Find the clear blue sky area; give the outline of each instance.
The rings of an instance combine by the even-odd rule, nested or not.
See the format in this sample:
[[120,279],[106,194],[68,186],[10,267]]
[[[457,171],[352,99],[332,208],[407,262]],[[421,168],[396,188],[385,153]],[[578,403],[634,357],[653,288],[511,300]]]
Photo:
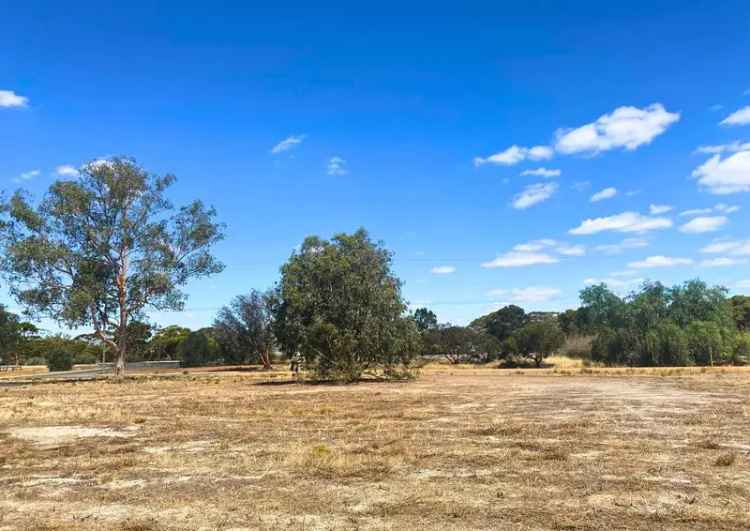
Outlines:
[[171,196],[178,204],[197,197],[216,207],[229,232],[216,252],[227,265],[225,273],[190,285],[186,312],[151,315],[158,324],[209,325],[217,308],[242,291],[269,287],[277,280],[279,267],[307,234],[326,236],[363,226],[395,252],[394,266],[409,302],[433,308],[441,320],[463,324],[499,305],[513,302],[533,311],[575,307],[580,289],[600,279],[625,293],[644,278],[673,283],[696,277],[727,286],[732,292],[750,292],[750,2],[570,2],[402,3],[254,6],[249,2],[89,2],[24,2],[4,2],[0,12],[0,179],[6,194],[22,185],[39,198],[53,180],[92,159],[113,155],[130,155],[151,171],[178,175]]

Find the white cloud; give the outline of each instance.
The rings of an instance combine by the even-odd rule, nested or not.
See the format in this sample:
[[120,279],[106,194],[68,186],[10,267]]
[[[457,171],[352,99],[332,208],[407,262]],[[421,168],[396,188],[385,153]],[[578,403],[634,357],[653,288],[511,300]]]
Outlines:
[[55,172],[58,176],[77,176],[79,172],[76,168],[71,165],[61,165],[56,167]]
[[698,179],[699,184],[708,189],[710,193],[719,195],[750,191],[750,150],[737,152],[727,157],[722,159],[720,154],[715,155],[692,172],[692,176]]
[[705,208],[703,209],[694,209],[686,210],[680,213],[679,216],[683,216],[687,217],[699,215],[709,214],[714,210],[711,208]]
[[16,183],[20,183],[28,181],[40,175],[40,170],[36,169],[25,172],[22,173],[18,176],[12,180]]
[[628,264],[628,267],[634,269],[672,267],[684,265],[689,265],[693,263],[693,260],[688,258],[677,258],[658,255],[646,258],[645,260],[632,262]]
[[552,239],[540,239],[521,244],[518,244],[513,247],[513,251],[528,253],[539,252],[537,251],[545,250],[552,251],[567,256],[583,256],[586,252],[585,246],[581,245],[572,245],[566,242],[562,242]]
[[432,268],[430,272],[433,274],[440,275],[444,275],[454,273],[457,269],[453,266],[449,266],[445,265],[447,266],[437,266]]
[[736,285],[737,288],[745,289],[746,288],[750,288],[750,279],[745,279],[747,280],[742,280],[737,282]]
[[536,183],[525,187],[523,191],[515,196],[512,204],[515,209],[525,209],[544,201],[552,196],[556,191],[559,186],[555,183]]
[[729,115],[725,119],[720,122],[720,125],[726,125],[730,126],[739,125],[745,125],[750,124],[750,105],[742,108]]
[[557,288],[537,286],[531,286],[526,288],[515,288],[510,290],[502,289],[495,289],[488,292],[488,295],[494,299],[502,299],[508,302],[519,303],[534,303],[547,302],[558,298],[562,292]]
[[568,256],[581,256],[585,255],[586,251],[585,247],[582,245],[570,245],[568,246],[564,245],[557,247],[557,250],[560,254]]
[[696,153],[713,154],[718,154],[726,152],[731,153],[750,150],[750,142],[743,143],[739,141],[735,141],[727,144],[699,146],[696,150]]
[[703,260],[700,264],[701,267],[728,267],[747,263],[747,259],[738,259],[726,257],[720,257],[716,258]]
[[710,232],[715,232],[728,223],[728,218],[724,216],[707,216],[703,217],[698,217],[694,218],[679,228],[680,232],[691,234],[700,234]]
[[724,212],[722,213],[729,214],[734,213],[740,210],[740,207],[736,205],[729,205],[722,203],[718,203],[720,204],[715,205],[714,209],[719,212]]
[[302,134],[303,135],[293,135],[288,137],[277,144],[271,149],[271,154],[278,154],[286,151],[301,143],[305,139],[306,135]]
[[665,205],[651,204],[649,207],[649,211],[651,215],[658,215],[666,213],[672,211],[673,207],[669,205]]
[[727,254],[735,256],[750,256],[750,240],[728,240],[717,240],[706,246],[701,249],[701,253],[712,254]]
[[550,239],[540,239],[524,243],[515,245],[510,252],[500,255],[490,262],[486,262],[480,265],[485,268],[512,267],[521,267],[540,264],[550,264],[559,262],[559,256],[582,256],[586,254],[586,247],[582,245],[572,245],[567,242]]
[[589,198],[591,203],[597,202],[615,197],[618,193],[616,188],[612,187],[608,187],[594,194]]
[[718,111],[724,108],[724,106],[720,104],[715,104],[710,107],[709,106],[709,110],[714,111]]
[[528,170],[524,170],[521,174],[521,176],[527,176],[529,175],[534,176],[538,176],[548,178],[556,177],[561,175],[561,170],[557,169],[548,169],[544,167]]
[[327,175],[337,176],[341,176],[345,175],[349,173],[347,167],[347,161],[341,157],[335,156],[328,160],[327,171]]
[[535,146],[530,148],[516,145],[515,144],[503,151],[497,153],[485,158],[479,157],[475,157],[473,162],[475,166],[480,166],[485,164],[514,165],[522,161],[527,159],[535,161],[550,159],[554,153],[550,147],[546,146]]
[[621,254],[624,250],[647,247],[650,243],[648,241],[642,238],[627,238],[618,244],[610,244],[600,245],[594,248],[596,251],[611,255],[617,254]]
[[26,107],[28,104],[28,98],[18,95],[14,91],[6,90],[0,90],[0,107],[4,108],[21,107]]
[[497,257],[491,261],[480,264],[485,268],[499,268],[524,267],[533,265],[558,263],[559,259],[546,253],[512,251]]
[[653,217],[647,216],[634,212],[624,212],[617,215],[584,220],[579,226],[569,231],[570,234],[577,235],[588,235],[606,231],[614,231],[627,233],[631,232],[640,233],[652,230],[656,230],[670,228],[673,224],[671,219],[660,217]]
[[558,130],[556,148],[560,153],[571,154],[584,152],[597,153],[618,148],[633,150],[642,145],[650,143],[655,137],[665,132],[668,127],[680,119],[680,113],[669,113],[659,102],[642,109],[630,106],[619,107],[610,114],[601,115],[595,122],[572,129],[564,129]]

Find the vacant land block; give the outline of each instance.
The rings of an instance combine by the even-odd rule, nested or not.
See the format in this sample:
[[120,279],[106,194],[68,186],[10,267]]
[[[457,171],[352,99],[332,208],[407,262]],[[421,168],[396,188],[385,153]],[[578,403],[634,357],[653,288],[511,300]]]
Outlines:
[[198,372],[170,377],[142,377],[122,382],[51,383],[0,388],[0,529],[399,529],[747,529],[750,521],[750,371],[713,369],[680,372],[626,371],[616,374],[593,371],[564,373],[427,367],[420,379],[406,383],[367,383],[345,386],[287,384],[282,373],[273,378],[253,372]]

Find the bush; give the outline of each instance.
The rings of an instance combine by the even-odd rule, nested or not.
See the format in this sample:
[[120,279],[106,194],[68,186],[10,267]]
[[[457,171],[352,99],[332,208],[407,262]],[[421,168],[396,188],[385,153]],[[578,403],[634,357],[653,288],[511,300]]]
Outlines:
[[73,363],[77,365],[87,365],[96,364],[98,360],[96,354],[89,351],[77,352],[73,357]]
[[61,348],[53,348],[48,351],[46,356],[47,360],[47,365],[50,372],[59,371],[67,371],[72,369],[73,363],[73,355],[69,350]]
[[690,353],[697,364],[702,365],[713,365],[718,362],[722,362],[722,355],[725,349],[724,338],[718,325],[712,322],[694,321],[689,324],[687,328],[687,334]]
[[577,335],[566,336],[566,342],[560,350],[560,355],[586,360],[591,360],[592,352],[593,336]]
[[731,362],[736,365],[745,365],[750,363],[750,332],[745,332],[737,335],[734,351]]
[[191,367],[202,366],[217,360],[220,354],[220,349],[217,342],[203,331],[196,331],[190,333],[179,345],[177,350],[178,356],[182,361],[184,367]]
[[47,365],[47,361],[44,357],[38,356],[30,356],[32,357],[28,357],[24,362],[23,365],[32,366]]

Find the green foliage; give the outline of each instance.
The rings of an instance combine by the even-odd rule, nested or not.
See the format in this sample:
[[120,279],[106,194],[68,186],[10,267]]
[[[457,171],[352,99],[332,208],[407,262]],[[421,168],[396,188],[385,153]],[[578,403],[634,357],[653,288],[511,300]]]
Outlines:
[[413,318],[416,326],[420,333],[435,329],[438,325],[437,317],[434,312],[426,308],[419,308],[414,311]]
[[645,283],[638,292],[633,293],[624,300],[609,293],[605,286],[597,286],[582,293],[586,305],[578,311],[588,313],[588,323],[597,333],[592,345],[592,360],[612,364],[621,364],[655,366],[689,365],[693,364],[708,365],[732,361],[735,354],[735,318],[724,288],[707,286],[703,281],[694,280],[669,288],[659,283]]
[[742,332],[736,335],[735,346],[732,361],[733,364],[744,365],[750,363],[750,332]]
[[746,331],[750,330],[750,297],[741,295],[736,295],[729,300],[732,308],[732,313],[737,329],[742,331]]
[[431,330],[425,335],[425,354],[443,356],[452,364],[464,363],[486,363],[497,359],[502,348],[500,342],[493,336],[470,327],[452,326],[448,325]]
[[32,366],[34,366],[47,365],[47,361],[46,358],[38,356],[31,356],[33,357],[29,357],[24,360],[23,365]]
[[148,344],[146,352],[149,360],[172,360],[179,358],[178,352],[179,346],[182,342],[191,333],[190,329],[182,327],[176,325],[172,325],[156,331]]
[[582,332],[579,327],[579,321],[578,310],[569,309],[558,315],[558,323],[561,329],[566,336],[572,336],[581,335]]
[[150,174],[129,158],[112,158],[87,164],[75,180],[56,180],[38,205],[32,205],[23,191],[18,191],[2,209],[8,216],[1,228],[2,259],[0,266],[6,277],[11,295],[33,316],[48,317],[72,328],[92,326],[99,338],[117,352],[116,371],[123,371],[128,345],[127,334],[129,322],[143,317],[146,308],[161,310],[180,310],[186,297],[181,289],[189,280],[221,271],[222,267],[210,253],[211,246],[222,238],[222,227],[214,222],[215,212],[197,201],[176,211],[165,197],[165,191],[175,180],[174,176],[159,177]]
[[271,369],[271,355],[276,342],[273,330],[273,305],[275,304],[274,293],[263,293],[253,290],[247,295],[241,295],[234,298],[231,303],[220,310],[214,322],[213,329],[224,356],[224,361],[228,363],[234,363],[261,362],[266,369]]
[[565,337],[556,321],[552,319],[548,319],[543,321],[531,322],[525,325],[515,333],[514,337],[519,354],[531,358],[537,367],[541,366],[542,360],[563,346]]
[[190,332],[184,340],[180,342],[177,350],[178,358],[181,360],[184,367],[191,367],[202,366],[218,360],[220,355],[220,347],[214,338],[205,330]]
[[21,363],[23,351],[27,342],[34,337],[38,332],[37,328],[33,324],[21,321],[18,315],[8,311],[4,305],[0,304],[0,364],[17,365]]
[[622,299],[610,291],[604,283],[587,287],[581,291],[580,296],[582,304],[577,313],[577,325],[580,332],[587,333],[594,333],[602,328],[616,329],[623,325],[626,304]]
[[[146,322],[137,320],[132,320],[127,324],[125,337],[126,347],[129,361],[141,361],[147,359],[149,355],[149,341],[154,330],[154,326]],[[115,330],[113,334],[115,343],[120,344],[121,339],[119,331]]]
[[725,354],[728,354],[731,346],[725,343],[725,338],[720,327],[717,323],[704,321],[693,321],[687,325],[687,335],[690,354],[697,365],[711,365],[722,362]]
[[59,371],[68,371],[72,369],[74,358],[73,353],[68,349],[61,345],[59,345],[50,349],[46,354],[46,360],[48,368],[50,372]]
[[300,353],[306,367],[313,369],[319,378],[354,381],[365,373],[394,374],[393,368],[397,365],[406,366],[419,351],[418,333],[414,320],[403,317],[406,307],[401,295],[401,283],[391,272],[392,254],[380,245],[371,241],[366,231],[362,229],[353,234],[339,234],[329,241],[313,236],[307,238],[281,269],[281,279],[274,302],[274,331],[283,351],[289,356]]
[[99,359],[96,354],[88,350],[80,352],[76,353],[73,357],[73,363],[76,365],[87,365],[96,364]]
[[493,336],[502,342],[513,334],[527,323],[528,319],[523,309],[514,305],[509,305],[473,321],[469,326],[472,328],[483,331]]

